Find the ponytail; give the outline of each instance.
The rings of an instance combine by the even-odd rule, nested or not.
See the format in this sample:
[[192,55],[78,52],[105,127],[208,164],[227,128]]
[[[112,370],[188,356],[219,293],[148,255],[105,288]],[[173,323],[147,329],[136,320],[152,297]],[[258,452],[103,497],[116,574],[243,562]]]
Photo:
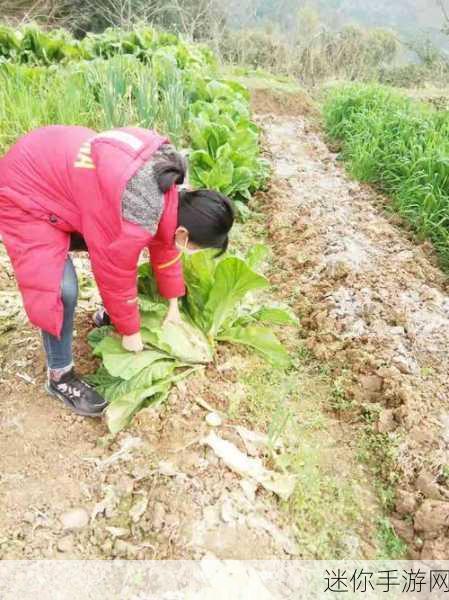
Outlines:
[[167,192],[175,184],[179,185],[183,184],[186,175],[187,167],[187,163],[185,157],[174,149],[172,146],[164,145],[159,153],[157,158],[155,158],[154,167],[155,177],[160,190],[163,193]]

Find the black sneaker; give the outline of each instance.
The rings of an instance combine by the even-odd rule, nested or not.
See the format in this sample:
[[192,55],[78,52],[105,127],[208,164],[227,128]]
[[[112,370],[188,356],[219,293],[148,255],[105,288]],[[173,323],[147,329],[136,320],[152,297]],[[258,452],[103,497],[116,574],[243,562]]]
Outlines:
[[90,386],[76,375],[74,369],[61,376],[60,381],[49,380],[46,386],[47,392],[63,401],[65,405],[78,415],[94,417],[100,417],[107,405],[107,401],[101,396]]
[[93,319],[93,321],[96,327],[110,326],[111,324],[111,320],[109,316],[104,309],[100,309],[94,314]]

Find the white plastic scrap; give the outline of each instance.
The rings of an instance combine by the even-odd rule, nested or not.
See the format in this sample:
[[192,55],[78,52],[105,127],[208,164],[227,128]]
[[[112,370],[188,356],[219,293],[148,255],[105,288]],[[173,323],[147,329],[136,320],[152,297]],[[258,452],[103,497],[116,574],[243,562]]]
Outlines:
[[146,511],[148,506],[149,501],[147,496],[141,495],[141,497],[136,500],[133,504],[129,512],[129,515],[134,523],[138,523],[139,521]]
[[100,469],[107,467],[120,461],[124,461],[128,460],[132,458],[132,451],[138,447],[142,446],[143,442],[140,438],[134,437],[129,436],[122,441],[120,449],[107,458],[101,461],[97,461],[97,468]]
[[209,446],[214,451],[217,456],[223,460],[227,467],[245,477],[250,477],[256,481],[266,489],[275,493],[283,500],[288,500],[294,490],[296,480],[295,476],[280,474],[270,470],[264,467],[260,459],[250,457],[243,453],[233,444],[221,438],[212,430],[202,441],[203,444]]
[[[268,436],[262,433],[255,431],[253,431],[241,426],[236,426],[235,429],[242,439],[245,445],[247,451],[250,455],[254,456],[258,454],[258,451],[268,448],[270,442]],[[275,448],[279,448],[283,446],[281,440],[277,440],[274,445]]]

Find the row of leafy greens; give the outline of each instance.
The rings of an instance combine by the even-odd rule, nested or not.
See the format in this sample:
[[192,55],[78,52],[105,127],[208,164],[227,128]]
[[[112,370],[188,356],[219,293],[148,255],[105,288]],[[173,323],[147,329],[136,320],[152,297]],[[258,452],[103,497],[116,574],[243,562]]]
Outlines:
[[64,30],[43,31],[30,24],[18,29],[0,25],[0,150],[30,129],[51,123],[84,125],[98,130],[133,125],[159,130],[170,137],[174,144],[189,150],[189,182],[196,187],[208,187],[224,193],[233,199],[240,214],[247,217],[246,203],[255,191],[262,188],[268,176],[268,163],[260,157],[259,128],[251,121],[248,90],[238,82],[221,79],[213,52],[201,45],[189,43],[176,35],[141,26],[130,32],[112,28],[101,34],[90,34],[81,43]]
[[149,64],[153,56],[163,48],[168,50],[181,68],[185,68],[193,64],[208,68],[216,68],[217,62],[213,53],[207,46],[200,44],[190,44],[184,41],[177,35],[142,25],[130,31],[117,28],[110,28],[101,33],[88,33],[83,40],[77,40],[67,30],[61,29],[43,30],[35,24],[25,24],[20,29],[3,24],[0,27],[0,61],[35,66],[48,66],[58,64],[67,64],[71,62],[90,61],[99,58],[108,59],[118,55],[132,55],[145,64]]
[[157,293],[150,265],[146,264],[140,268],[139,284],[142,338],[145,344],[144,351],[136,355],[125,351],[111,326],[94,330],[88,338],[95,354],[102,358],[102,365],[90,380],[110,403],[106,412],[108,427],[113,434],[119,432],[141,408],[166,399],[173,384],[197,369],[213,360],[215,345],[219,342],[241,344],[255,351],[277,368],[289,368],[290,360],[287,352],[272,330],[272,325],[297,325],[297,320],[286,308],[261,306],[254,292],[269,288],[268,280],[254,270],[265,255],[266,247],[257,244],[244,259],[234,256],[214,259],[212,251],[202,251],[184,258],[184,272],[188,292],[182,306],[183,323],[162,325],[167,310],[166,303]]

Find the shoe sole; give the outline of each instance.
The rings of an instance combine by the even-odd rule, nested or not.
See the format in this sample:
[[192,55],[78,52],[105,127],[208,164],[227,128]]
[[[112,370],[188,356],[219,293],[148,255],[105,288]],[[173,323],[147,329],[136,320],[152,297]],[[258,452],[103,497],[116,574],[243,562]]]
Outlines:
[[45,388],[48,394],[58,399],[69,409],[74,413],[79,416],[95,418],[100,418],[102,417],[107,405],[103,408],[101,412],[97,413],[92,413],[83,411],[75,408],[67,401],[63,395],[49,388],[48,384],[46,383]]

